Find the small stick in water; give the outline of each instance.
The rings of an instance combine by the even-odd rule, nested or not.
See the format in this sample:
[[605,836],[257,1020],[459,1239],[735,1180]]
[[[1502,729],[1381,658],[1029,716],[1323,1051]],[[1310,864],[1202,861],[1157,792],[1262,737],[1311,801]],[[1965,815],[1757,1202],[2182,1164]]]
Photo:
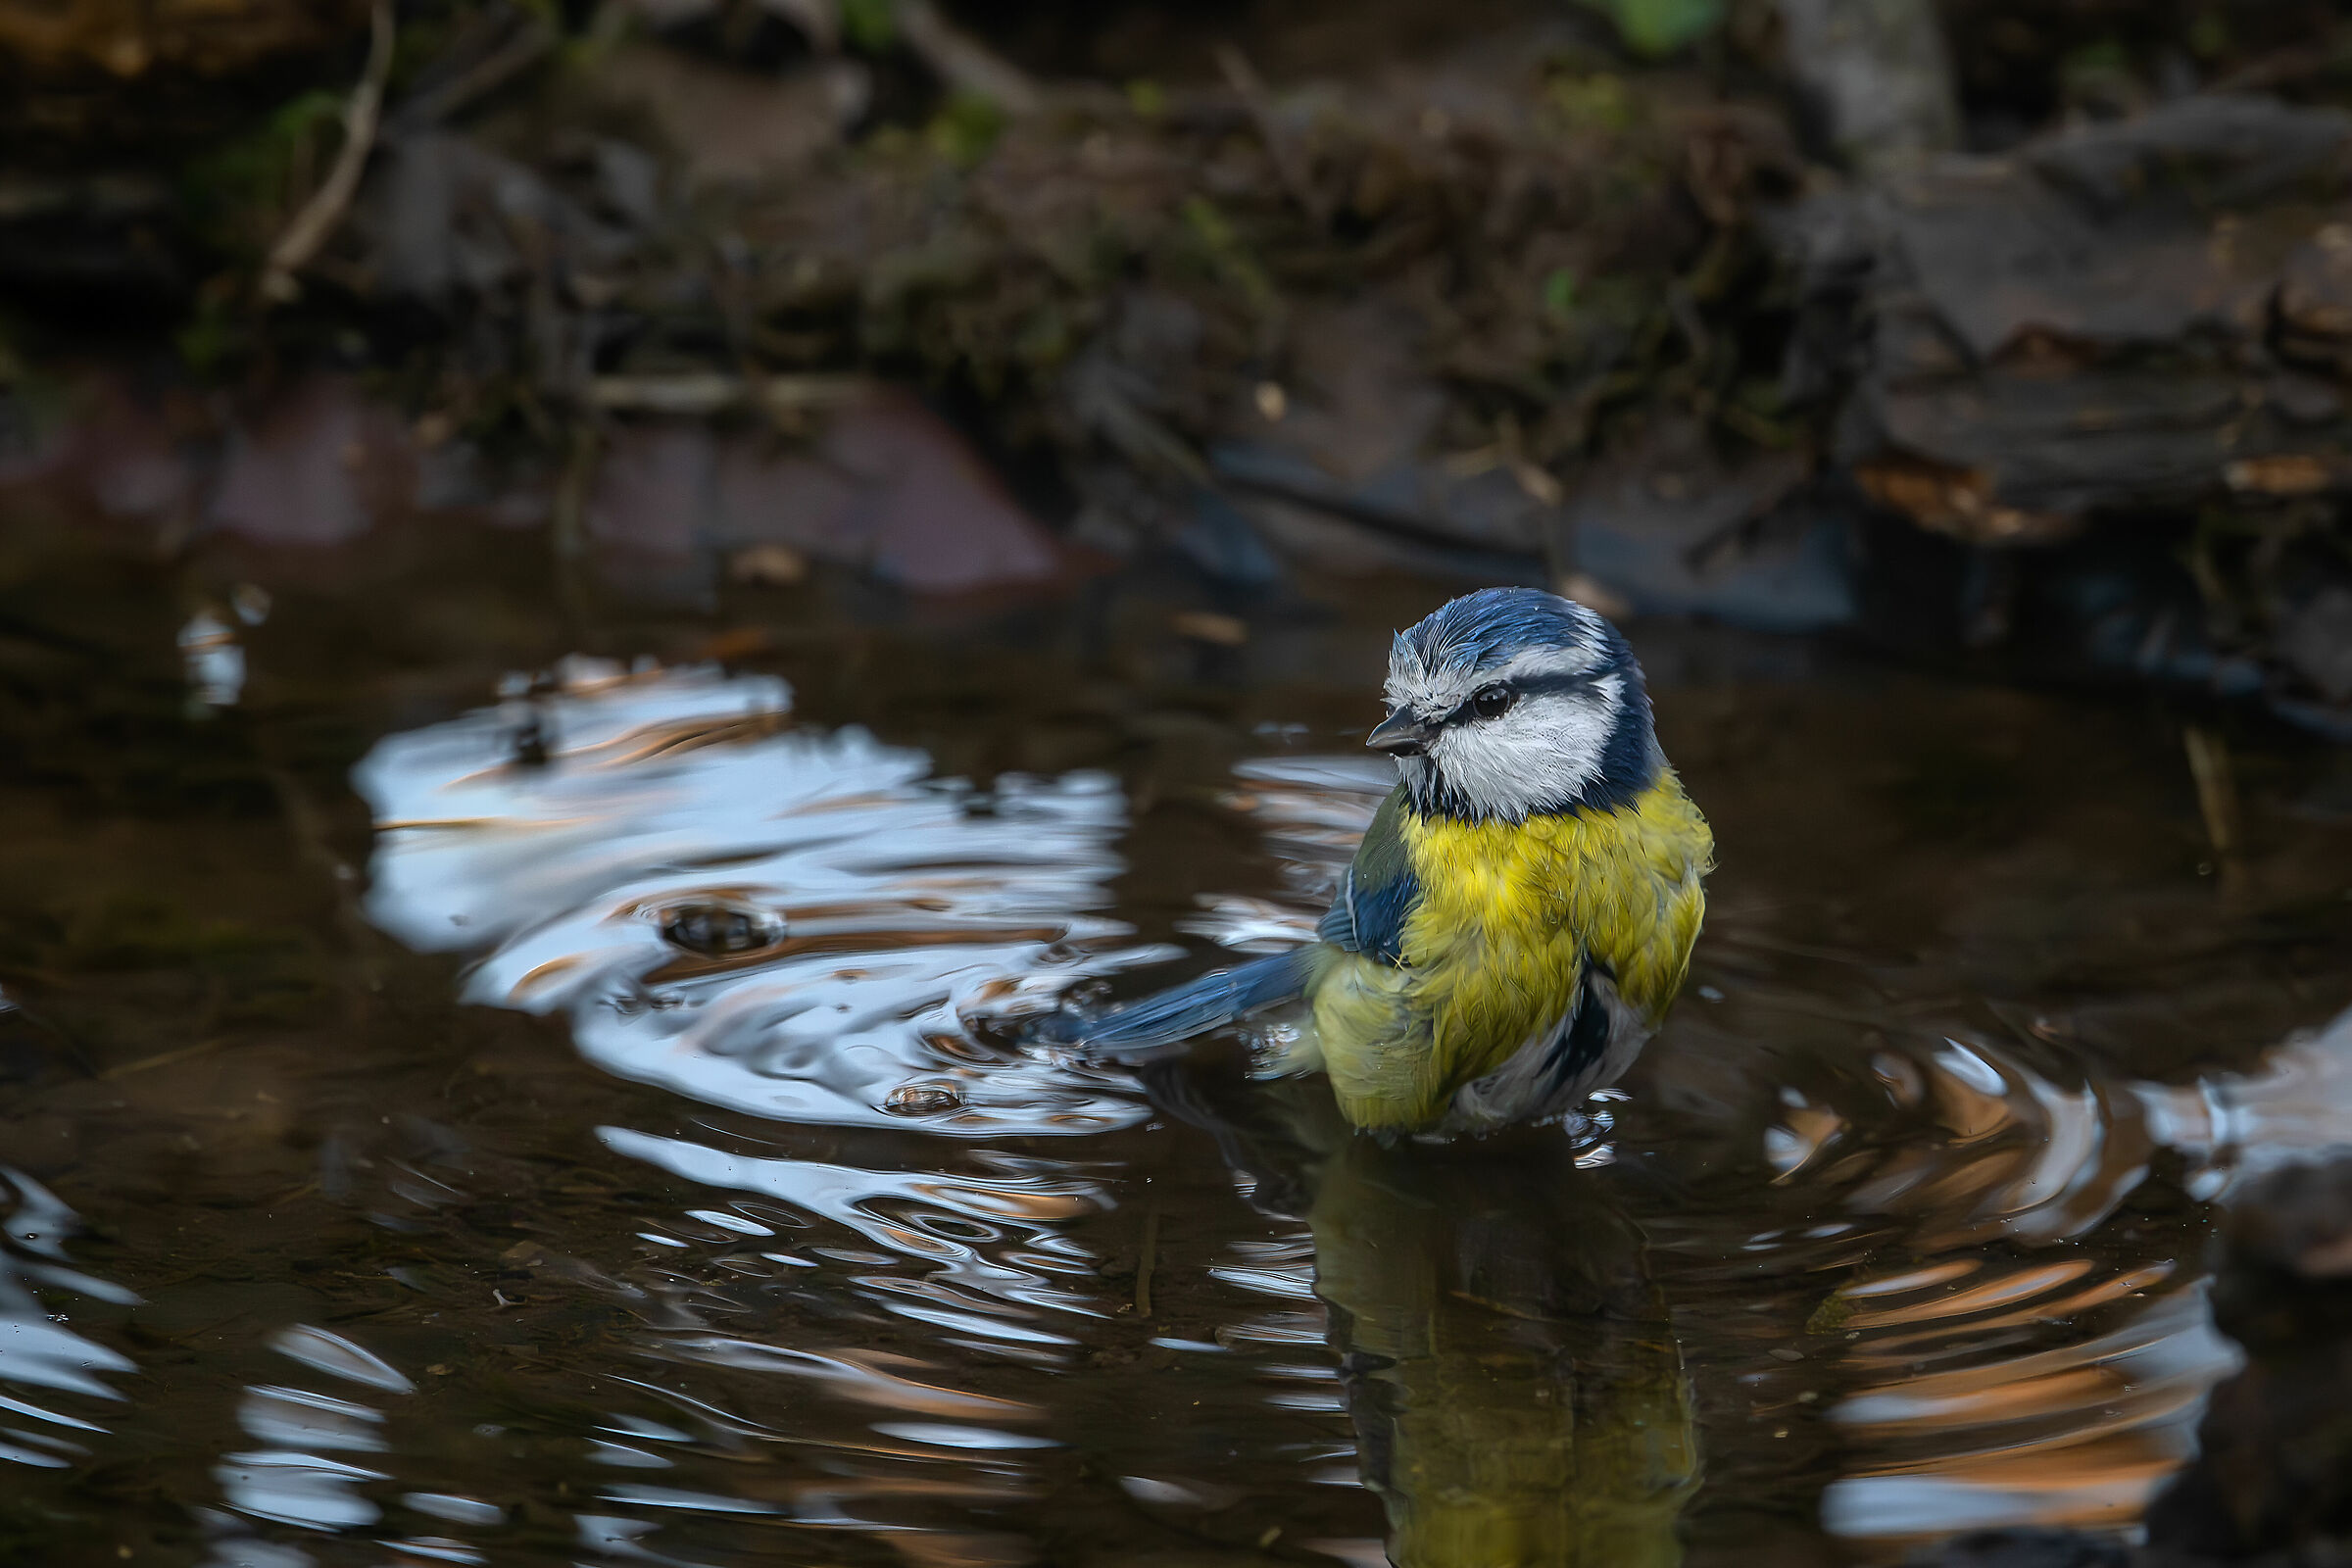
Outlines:
[[1135,1310],[1139,1318],[1148,1319],[1152,1315],[1152,1279],[1154,1264],[1159,1216],[1155,1206],[1147,1207],[1135,1287]]
[[2238,799],[2227,744],[2219,734],[2202,726],[2190,725],[2183,730],[2186,755],[2208,837],[2217,856],[2228,857],[2239,846]]

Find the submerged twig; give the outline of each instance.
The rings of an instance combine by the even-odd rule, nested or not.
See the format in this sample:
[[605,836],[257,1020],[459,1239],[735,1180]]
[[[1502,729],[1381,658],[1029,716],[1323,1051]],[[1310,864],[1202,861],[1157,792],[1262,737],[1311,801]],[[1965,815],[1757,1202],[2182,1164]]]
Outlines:
[[556,487],[553,503],[551,544],[560,565],[566,566],[586,553],[586,514],[588,500],[602,445],[599,432],[593,424],[582,422],[572,430],[569,453]]
[[333,231],[355,194],[375,137],[384,92],[393,61],[395,30],[391,0],[375,0],[372,10],[370,48],[363,75],[347,103],[344,116],[344,140],[327,177],[296,216],[271,250],[260,285],[263,298],[274,302],[291,301],[300,292],[295,274],[311,261]]
[[2186,756],[2208,838],[2217,856],[2227,858],[2236,850],[2240,841],[2238,798],[2227,744],[2220,735],[2199,725],[2188,725],[2183,734]]
[[112,1080],[160,1066],[187,1059],[214,1051],[226,1043],[226,1037],[213,1037],[185,1047],[166,1052],[109,1068],[98,1076]]
[[1149,1319],[1152,1314],[1152,1286],[1159,1222],[1159,1214],[1155,1204],[1147,1208],[1135,1284],[1135,1311],[1138,1319]]
[[[263,769],[279,803],[287,830],[301,860],[324,877],[330,889],[341,933],[350,956],[352,984],[347,993],[356,1007],[366,995],[380,989],[381,979],[373,956],[374,930],[365,915],[359,900],[360,878],[352,866],[335,851],[329,839],[325,818],[291,770],[271,755]],[[264,737],[265,754],[275,754],[276,748]]]

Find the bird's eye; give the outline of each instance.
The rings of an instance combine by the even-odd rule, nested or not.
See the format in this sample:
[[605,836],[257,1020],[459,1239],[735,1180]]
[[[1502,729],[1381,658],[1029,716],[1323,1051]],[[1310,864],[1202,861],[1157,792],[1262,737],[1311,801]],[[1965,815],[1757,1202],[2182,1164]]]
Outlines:
[[1466,705],[1472,717],[1480,719],[1493,719],[1511,710],[1517,699],[1517,693],[1508,686],[1498,684],[1486,687],[1473,694]]

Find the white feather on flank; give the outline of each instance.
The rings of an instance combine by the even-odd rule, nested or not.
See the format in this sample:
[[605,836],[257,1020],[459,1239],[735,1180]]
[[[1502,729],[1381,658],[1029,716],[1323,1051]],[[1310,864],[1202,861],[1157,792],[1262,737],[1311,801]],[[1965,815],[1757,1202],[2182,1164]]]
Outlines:
[[[1579,690],[1527,694],[1496,719],[1468,719],[1443,727],[1432,737],[1426,757],[1399,757],[1398,769],[1417,803],[1425,806],[1441,793],[1478,816],[1519,821],[1538,810],[1577,797],[1598,777],[1607,744],[1618,722],[1624,700],[1625,677],[1611,673]],[[1603,657],[1597,647],[1535,647],[1494,669],[1426,668],[1401,639],[1393,657],[1386,694],[1392,705],[1405,706],[1428,722],[1445,718],[1477,691],[1497,683],[1585,673]]]

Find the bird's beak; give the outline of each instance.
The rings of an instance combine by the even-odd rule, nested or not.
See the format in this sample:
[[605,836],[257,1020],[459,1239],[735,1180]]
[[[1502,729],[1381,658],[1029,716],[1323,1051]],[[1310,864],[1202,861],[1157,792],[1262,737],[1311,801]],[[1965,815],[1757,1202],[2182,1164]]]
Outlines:
[[1400,706],[1392,710],[1369,734],[1366,741],[1368,747],[1398,757],[1423,755],[1435,730],[1408,708]]

